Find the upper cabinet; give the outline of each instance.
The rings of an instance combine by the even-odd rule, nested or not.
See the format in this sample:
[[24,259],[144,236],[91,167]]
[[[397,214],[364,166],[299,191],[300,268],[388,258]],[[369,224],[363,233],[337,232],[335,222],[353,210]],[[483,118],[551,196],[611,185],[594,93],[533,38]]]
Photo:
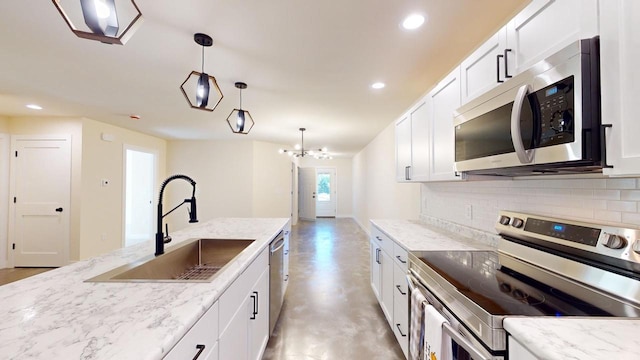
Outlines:
[[600,24],[601,28],[600,41],[601,50],[602,124],[611,124],[611,128],[606,128],[607,162],[614,167],[604,169],[605,174],[615,176],[640,175],[640,142],[637,137],[640,132],[640,124],[635,103],[640,95],[640,73],[637,69],[637,60],[640,56],[640,20],[640,1],[634,0],[608,0],[601,5],[600,12]]
[[430,145],[429,158],[429,181],[461,180],[461,177],[455,171],[454,167],[455,155],[455,136],[453,124],[453,113],[461,105],[460,72],[460,67],[456,67],[456,69],[445,77],[427,96],[427,105],[429,109],[429,141]]
[[396,179],[401,182],[416,181],[424,181],[428,180],[429,173],[428,164],[429,159],[428,122],[428,118],[429,114],[425,99],[422,99],[396,122],[395,135],[396,133]]
[[533,65],[581,38],[589,38],[598,34],[598,0],[534,0],[505,26],[461,63],[462,104],[467,102],[524,71]]

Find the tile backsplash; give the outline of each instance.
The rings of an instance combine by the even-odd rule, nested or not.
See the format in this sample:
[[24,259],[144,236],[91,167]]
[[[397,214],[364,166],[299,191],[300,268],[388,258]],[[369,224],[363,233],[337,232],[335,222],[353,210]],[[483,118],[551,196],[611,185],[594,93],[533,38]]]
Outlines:
[[494,226],[499,210],[509,210],[590,222],[608,224],[633,228],[640,228],[640,178],[554,179],[540,178],[523,180],[498,180],[434,183],[422,183],[421,188],[421,211],[422,215],[438,218],[486,231],[495,233]]

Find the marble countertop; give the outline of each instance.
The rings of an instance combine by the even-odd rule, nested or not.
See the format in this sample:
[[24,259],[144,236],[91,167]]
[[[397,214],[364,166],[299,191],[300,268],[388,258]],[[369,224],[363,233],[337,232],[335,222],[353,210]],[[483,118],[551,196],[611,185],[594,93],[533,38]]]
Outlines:
[[[602,359],[633,360],[640,358],[640,323],[640,319],[628,319],[529,317],[509,317],[504,320],[503,327],[528,350],[541,360],[598,360]],[[426,219],[428,221],[377,219],[370,222],[408,251],[473,250],[495,249],[498,235],[491,234],[467,228],[463,226],[438,220]]]
[[229,239],[255,239],[255,241],[209,283],[84,283],[85,280],[153,253],[154,242],[150,241],[66,266],[0,287],[0,359],[120,359],[160,359],[165,355],[269,243],[272,238],[287,225],[289,219],[262,219],[218,218],[171,233],[173,241],[166,245],[167,249],[185,240],[202,237]]
[[599,360],[603,359],[634,360],[640,358],[640,320],[634,319],[571,318],[552,318],[538,317],[522,318],[514,317],[505,319],[503,324],[505,329],[522,345],[539,359],[550,360]]
[[448,229],[444,229],[437,226],[425,224],[417,220],[374,219],[370,222],[391,238],[398,244],[408,251],[426,251],[430,250],[434,251],[459,250],[485,250],[496,248],[490,244],[492,239],[490,234],[482,233],[478,232],[478,235],[472,238],[462,235],[454,229],[455,224],[448,224]]

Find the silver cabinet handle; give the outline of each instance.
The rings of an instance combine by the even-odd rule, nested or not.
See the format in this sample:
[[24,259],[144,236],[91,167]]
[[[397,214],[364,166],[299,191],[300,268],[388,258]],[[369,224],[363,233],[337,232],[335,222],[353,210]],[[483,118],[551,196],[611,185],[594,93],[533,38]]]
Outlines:
[[201,344],[197,344],[196,347],[197,350],[198,348],[198,351],[193,359],[193,360],[197,360],[201,354],[204,350],[205,349],[205,345]]
[[403,260],[402,260],[401,256],[397,255],[399,256],[396,256],[396,257],[401,263],[405,264],[408,262]]

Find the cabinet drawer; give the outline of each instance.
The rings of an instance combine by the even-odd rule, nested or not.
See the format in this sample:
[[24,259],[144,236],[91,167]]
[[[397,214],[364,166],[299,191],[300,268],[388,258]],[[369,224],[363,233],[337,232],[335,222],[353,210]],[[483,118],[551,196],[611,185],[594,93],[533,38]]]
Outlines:
[[399,265],[401,269],[405,272],[408,270],[408,252],[403,247],[398,244],[394,242],[394,248],[393,253],[395,262]]
[[268,268],[269,264],[269,249],[267,246],[260,254],[231,285],[231,286],[224,291],[219,300],[220,305],[219,330],[222,334],[235,314],[239,309],[239,302],[246,297],[264,270]]
[[[194,359],[199,352],[197,359],[217,359],[218,324],[219,306],[217,301],[196,323],[171,350],[164,358],[166,360],[175,360]],[[213,353],[215,350],[216,354]]]
[[391,257],[393,253],[394,242],[385,234],[381,230],[374,226],[372,226],[372,242],[380,245],[382,249]]

